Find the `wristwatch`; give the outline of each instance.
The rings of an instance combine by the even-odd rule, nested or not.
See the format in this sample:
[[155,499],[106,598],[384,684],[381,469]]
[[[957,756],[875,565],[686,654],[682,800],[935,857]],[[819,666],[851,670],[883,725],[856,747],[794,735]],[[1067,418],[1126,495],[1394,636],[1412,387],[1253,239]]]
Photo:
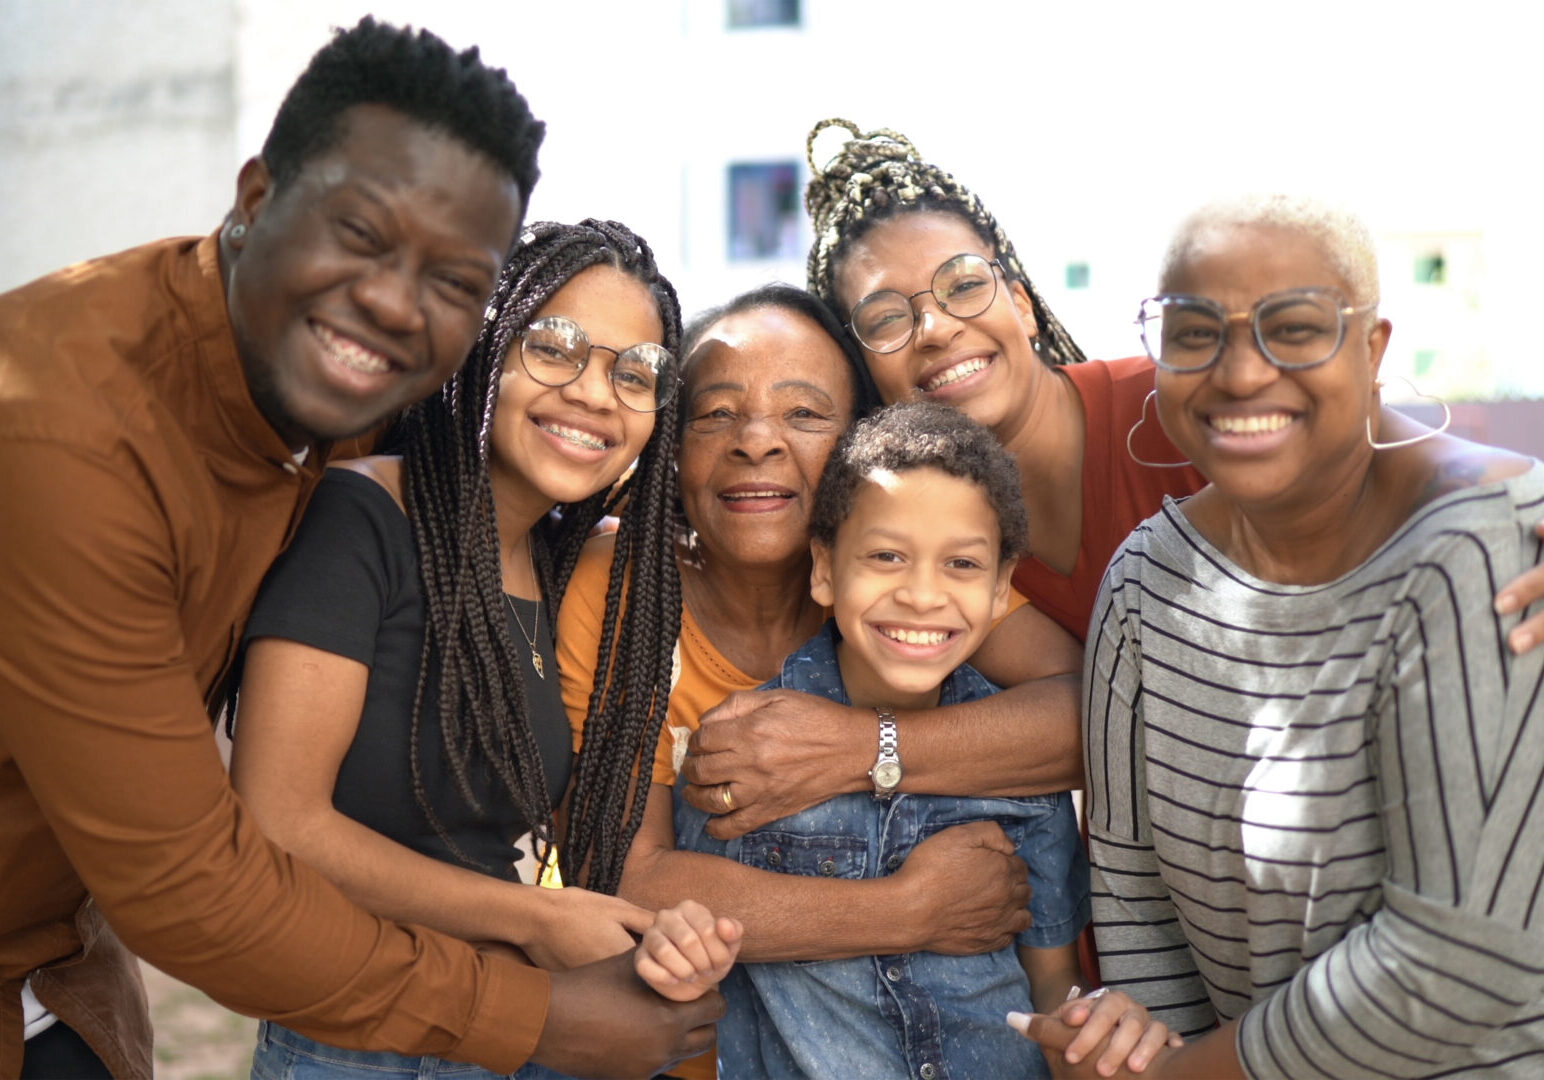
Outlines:
[[879,745],[877,758],[869,773],[873,786],[873,795],[879,799],[889,799],[896,791],[904,774],[898,751],[898,727],[893,712],[885,708],[874,708],[879,720]]

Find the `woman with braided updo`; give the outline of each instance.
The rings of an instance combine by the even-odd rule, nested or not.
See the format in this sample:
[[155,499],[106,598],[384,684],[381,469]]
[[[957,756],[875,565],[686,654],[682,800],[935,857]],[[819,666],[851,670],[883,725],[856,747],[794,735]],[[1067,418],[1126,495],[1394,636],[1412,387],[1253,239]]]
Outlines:
[[[388,454],[347,463],[327,474],[288,552],[274,565],[251,617],[232,770],[236,787],[269,836],[315,866],[367,910],[466,938],[517,947],[543,968],[570,969],[628,951],[655,916],[614,896],[624,855],[644,813],[641,800],[629,805],[630,776],[655,745],[663,718],[680,603],[670,513],[676,426],[655,421],[674,396],[681,321],[676,297],[643,241],[615,222],[588,220],[576,226],[536,223],[521,236],[498,282],[477,346],[443,391],[407,413],[387,441]],[[590,700],[584,748],[575,762],[558,680],[553,631],[558,604],[586,537],[604,514],[620,513],[597,663],[617,676]],[[260,1034],[256,1065],[279,1074],[294,1057],[339,1074],[416,1063],[393,1055],[336,1050],[270,1024]],[[569,808],[559,858],[568,889],[521,884],[515,839],[525,834],[543,859],[554,848],[554,807],[567,791]]]
[[[827,120],[815,126],[808,141],[813,174],[806,197],[816,236],[807,264],[812,289],[846,317],[885,401],[923,395],[955,405],[992,430],[1019,461],[1031,523],[1033,556],[1020,561],[1014,585],[1080,640],[1085,636],[1095,593],[1108,558],[1133,527],[1160,505],[1163,495],[1190,495],[1205,482],[1172,448],[1154,419],[1140,425],[1144,400],[1154,387],[1153,365],[1144,357],[1085,364],[1085,357],[1026,275],[1012,244],[979,199],[942,168],[923,160],[906,137],[886,129],[863,133],[846,120]],[[853,136],[824,168],[814,167],[815,137],[834,126]]]

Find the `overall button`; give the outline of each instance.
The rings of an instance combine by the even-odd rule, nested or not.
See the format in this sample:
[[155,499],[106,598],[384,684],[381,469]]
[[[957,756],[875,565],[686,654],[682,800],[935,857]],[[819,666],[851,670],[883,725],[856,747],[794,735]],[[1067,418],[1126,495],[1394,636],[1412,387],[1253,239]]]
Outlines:
[[834,876],[836,869],[836,865],[833,859],[828,858],[821,861],[818,867],[819,873],[823,876]]
[[893,854],[885,861],[885,866],[887,870],[893,871],[897,869],[902,865],[904,861],[901,855],[897,854]]
[[931,1063],[924,1063],[919,1070],[919,1074],[922,1080],[933,1080],[937,1075],[937,1068]]
[[781,866],[783,861],[782,855],[780,851],[774,850],[767,854],[767,861],[770,866],[775,867]]
[[901,981],[903,974],[900,968],[894,964],[885,969],[885,977],[893,983]]

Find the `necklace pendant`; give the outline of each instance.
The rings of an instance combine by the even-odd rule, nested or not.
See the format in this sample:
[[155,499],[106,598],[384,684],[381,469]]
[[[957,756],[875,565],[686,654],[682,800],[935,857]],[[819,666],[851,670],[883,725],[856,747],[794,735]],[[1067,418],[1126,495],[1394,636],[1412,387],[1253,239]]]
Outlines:
[[538,677],[544,680],[545,676],[544,671],[544,665],[542,657],[534,648],[531,652],[531,659],[533,667]]

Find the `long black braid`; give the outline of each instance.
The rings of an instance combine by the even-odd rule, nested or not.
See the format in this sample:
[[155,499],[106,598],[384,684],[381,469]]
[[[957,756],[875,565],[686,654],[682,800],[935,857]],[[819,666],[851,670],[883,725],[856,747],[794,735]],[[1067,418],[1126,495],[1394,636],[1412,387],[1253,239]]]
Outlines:
[[[839,312],[842,308],[835,295],[835,270],[846,250],[876,224],[907,212],[930,211],[951,213],[968,222],[997,255],[1007,274],[1021,283],[1029,295],[1037,323],[1036,351],[1045,362],[1056,365],[1082,362],[1087,359],[1035,288],[1003,230],[974,194],[943,169],[922,159],[907,137],[887,128],[864,132],[847,119],[827,119],[817,123],[808,136],[806,150],[812,176],[804,200],[815,234],[807,265],[809,289]],[[836,157],[822,167],[813,158],[815,138],[828,127],[844,128],[853,135]]]
[[[674,289],[660,274],[649,246],[620,223],[590,219],[579,224],[535,223],[524,230],[489,302],[482,333],[462,370],[441,391],[409,412],[387,447],[403,453],[403,498],[418,547],[427,618],[412,724],[413,793],[437,834],[467,862],[430,806],[420,772],[418,741],[425,696],[436,687],[445,756],[464,799],[477,808],[468,777],[473,761],[487,762],[544,848],[553,840],[552,798],[531,728],[523,667],[508,628],[488,456],[489,434],[506,356],[518,333],[564,284],[589,266],[607,264],[632,275],[649,288],[659,306],[665,348],[678,355],[681,313]],[[575,768],[567,833],[559,849],[564,880],[612,893],[620,880],[622,861],[642,818],[646,785],[634,804],[628,799],[638,761],[649,761],[665,715],[673,646],[678,632],[681,593],[671,545],[670,494],[677,433],[674,423],[656,423],[630,477],[616,488],[560,507],[531,530],[531,551],[550,625],[554,625],[561,598],[588,534],[603,515],[621,509],[601,636],[598,671],[617,670],[592,694],[583,748]],[[618,618],[625,583],[625,614]]]

